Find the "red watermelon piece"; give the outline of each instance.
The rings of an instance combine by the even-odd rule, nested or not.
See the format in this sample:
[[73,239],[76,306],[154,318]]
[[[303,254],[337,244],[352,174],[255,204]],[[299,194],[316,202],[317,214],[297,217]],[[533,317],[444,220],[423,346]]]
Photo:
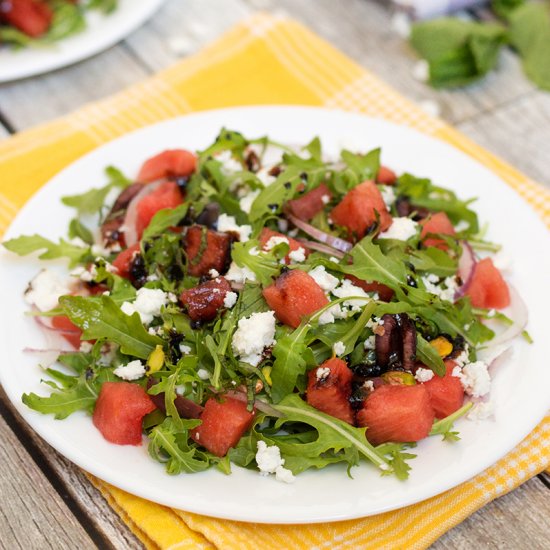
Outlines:
[[427,437],[431,429],[434,419],[434,412],[432,408],[428,391],[423,385],[383,385],[374,390],[366,399],[363,408],[356,415],[358,426],[367,427],[367,438],[372,444],[377,445],[387,442],[415,442]]
[[130,274],[130,269],[132,261],[135,255],[140,253],[140,243],[138,242],[124,250],[120,252],[117,256],[113,261],[112,264],[117,270],[117,274],[122,277],[128,279]]
[[163,209],[170,208],[174,208],[183,203],[183,198],[179,186],[173,181],[162,182],[152,193],[142,198],[138,203],[136,207],[137,212],[136,227],[138,238],[141,238],[143,232],[157,212]]
[[184,290],[180,296],[180,300],[184,306],[186,306],[189,317],[194,321],[210,321],[215,318],[219,309],[223,307],[226,294],[231,291],[231,286],[225,278],[218,277],[212,280],[204,282],[193,288]]
[[202,424],[190,432],[193,440],[215,455],[221,457],[225,456],[231,447],[235,447],[243,435],[250,427],[254,419],[255,413],[248,411],[246,403],[231,398],[225,397],[219,401],[214,398],[208,399],[201,417]]
[[0,2],[0,20],[4,20],[14,27],[31,37],[37,37],[46,33],[50,26],[53,16],[53,12],[50,6],[45,2],[38,0],[11,0],[7,2]]
[[121,381],[122,382],[105,382],[102,386],[95,407],[93,415],[93,423],[107,441],[122,445],[140,445],[142,441],[142,420],[145,415],[156,409],[155,405],[142,387],[133,383]]
[[354,424],[354,417],[352,408],[349,401],[352,389],[351,384],[353,375],[346,362],[338,358],[333,358],[326,361],[318,367],[310,371],[308,375],[308,382],[306,398],[308,404],[323,412],[350,424]]
[[329,303],[324,291],[310,275],[300,270],[290,270],[281,274],[274,283],[263,290],[263,295],[269,306],[274,312],[279,321],[294,328],[298,327],[303,317],[310,315]]
[[470,299],[473,306],[479,308],[488,308],[501,309],[510,305],[510,292],[507,284],[499,271],[494,265],[490,258],[485,258],[477,263],[465,293]]
[[451,360],[445,360],[446,374],[442,377],[436,375],[430,380],[422,384],[427,389],[432,407],[436,418],[440,419],[448,416],[457,410],[463,405],[464,397],[464,390],[459,378],[452,376],[452,372],[457,363]]
[[187,177],[191,175],[196,169],[197,161],[196,157],[192,152],[182,149],[176,149],[172,150],[166,150],[145,161],[138,174],[137,181],[147,183],[164,178]]
[[430,246],[439,248],[447,251],[448,247],[444,240],[433,237],[427,237],[428,234],[439,234],[452,236],[456,234],[454,227],[452,223],[445,212],[438,212],[421,221],[422,229],[420,236],[426,247]]
[[376,177],[376,181],[381,184],[391,185],[395,184],[396,180],[397,180],[397,176],[395,172],[389,168],[383,165],[381,165],[379,169],[378,173]]
[[332,194],[326,184],[322,183],[317,187],[298,198],[288,201],[287,205],[291,213],[302,220],[309,221],[318,213],[322,211],[326,203],[328,203],[332,198]]
[[359,239],[363,237],[368,229],[377,221],[378,214],[380,224],[379,231],[385,231],[391,225],[392,219],[390,214],[387,209],[381,194],[373,181],[365,181],[354,188],[346,194],[342,200],[330,213],[330,217],[335,224],[347,228],[350,234],[354,234]]
[[226,271],[230,256],[230,250],[232,239],[231,235],[227,233],[218,232],[196,225],[188,229],[185,237],[184,246],[188,262],[188,274],[199,277],[203,275],[207,275],[212,268],[220,273],[222,273]]

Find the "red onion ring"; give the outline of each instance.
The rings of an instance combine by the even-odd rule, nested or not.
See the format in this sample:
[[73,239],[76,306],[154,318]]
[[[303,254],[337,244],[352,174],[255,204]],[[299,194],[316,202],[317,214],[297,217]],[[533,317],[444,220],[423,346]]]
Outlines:
[[288,220],[292,222],[297,227],[309,235],[314,239],[344,253],[348,252],[353,248],[353,244],[345,240],[326,233],[303,221],[287,211],[285,214]]
[[164,180],[158,180],[156,182],[144,185],[144,188],[140,190],[128,205],[121,229],[124,235],[126,247],[130,247],[139,241],[137,231],[137,206],[141,199],[147,196],[153,192],[162,184]]
[[307,240],[303,239],[295,239],[301,243],[309,249],[318,251],[326,254],[331,255],[340,259],[344,258],[345,254],[339,250],[336,249],[330,246],[325,244]]
[[43,368],[48,368],[54,364],[57,360],[60,354],[65,353],[70,353],[75,350],[51,349],[36,349],[27,347],[23,349],[23,352],[32,354],[38,357],[39,363]]
[[463,283],[458,289],[455,294],[455,300],[465,295],[465,293],[471,282],[477,261],[471,245],[466,241],[462,241],[462,252],[458,264],[458,274]]

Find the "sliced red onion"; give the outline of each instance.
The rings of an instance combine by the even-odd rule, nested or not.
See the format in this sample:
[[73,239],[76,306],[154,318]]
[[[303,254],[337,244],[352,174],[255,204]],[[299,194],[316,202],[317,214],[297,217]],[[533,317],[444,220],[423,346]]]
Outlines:
[[[270,416],[279,417],[284,417],[284,414],[274,408],[269,404],[257,398],[256,398],[254,402],[254,407],[264,413]],[[239,401],[246,403],[248,402],[248,396],[244,393],[239,391],[229,390],[226,395]]]
[[80,334],[80,331],[76,329],[74,330],[54,327],[51,323],[51,317],[46,317],[36,316],[34,318],[37,323],[48,331],[54,332],[61,335],[73,335]]
[[57,360],[60,354],[65,353],[70,353],[75,350],[51,349],[44,349],[24,348],[23,352],[32,354],[37,357],[40,365],[44,368],[48,368],[54,364]]
[[306,247],[312,250],[315,250],[326,254],[331,255],[340,259],[344,258],[345,254],[339,250],[325,244],[307,240],[303,239],[296,239]]
[[467,241],[462,241],[462,253],[459,260],[458,267],[458,275],[462,281],[462,285],[458,289],[455,294],[455,299],[463,297],[471,281],[477,262],[472,248]]
[[303,221],[287,211],[285,214],[288,220],[292,222],[297,227],[312,237],[317,241],[324,243],[335,249],[345,253],[349,252],[353,248],[353,244],[345,240],[326,233]]
[[153,183],[144,185],[143,189],[138,193],[135,196],[128,205],[123,223],[120,230],[124,233],[124,238],[126,246],[129,247],[138,242],[137,225],[137,205],[142,199],[156,190],[164,181],[160,180]]

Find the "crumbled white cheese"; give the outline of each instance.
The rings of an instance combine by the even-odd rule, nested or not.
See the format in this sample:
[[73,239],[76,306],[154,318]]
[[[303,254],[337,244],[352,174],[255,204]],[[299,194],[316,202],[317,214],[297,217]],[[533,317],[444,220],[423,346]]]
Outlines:
[[331,198],[330,196],[325,194],[326,195],[322,195],[321,198],[322,203],[326,205],[327,204],[330,202]]
[[490,392],[491,384],[491,380],[487,365],[481,361],[476,361],[465,365],[461,370],[458,366],[453,369],[452,375],[459,378],[466,393],[473,397],[482,397]]
[[181,343],[179,346],[179,348],[180,352],[184,355],[189,354],[191,351],[191,347],[185,344]]
[[279,448],[275,445],[268,446],[265,442],[260,440],[257,444],[257,452],[255,458],[261,475],[266,476],[270,474],[275,474],[276,480],[288,483],[294,482],[295,478],[291,471],[285,468],[284,467],[285,460],[281,457]]
[[93,255],[98,257],[103,258],[110,255],[112,251],[109,249],[99,244],[93,244],[91,248],[91,251]]
[[326,379],[330,374],[330,368],[326,367],[318,367],[316,371],[315,376],[318,381]]
[[342,341],[338,341],[334,343],[332,347],[333,351],[336,356],[342,356],[345,352],[346,348]]
[[432,273],[427,276],[421,277],[426,289],[426,291],[440,297],[440,299],[445,301],[454,302],[455,295],[458,288],[458,284],[455,277],[447,277],[442,281],[440,282],[438,277]]
[[261,168],[255,175],[265,187],[271,185],[276,179],[277,178],[269,174],[269,172],[271,168]]
[[173,303],[177,303],[178,302],[178,298],[174,293],[170,292],[168,292],[167,297],[168,301]]
[[323,325],[330,324],[334,323],[336,319],[344,319],[348,317],[348,311],[343,309],[340,304],[336,304],[325,311],[321,314],[318,320],[319,325]]
[[[332,294],[338,298],[353,297],[359,297],[370,298],[369,294],[359,287],[354,285],[350,279],[343,279],[338,287],[332,290]],[[366,301],[364,300],[347,300],[343,302],[344,307],[349,307],[353,311],[358,311],[365,305]]]
[[232,347],[235,354],[240,357],[241,361],[257,366],[261,361],[264,348],[271,346],[275,343],[275,316],[273,311],[253,313],[250,317],[240,319],[238,323],[238,327],[233,336],[232,343]]
[[69,273],[69,274],[74,277],[78,277],[81,281],[86,282],[90,282],[93,280],[93,276],[91,272],[84,267],[83,266],[79,266],[75,268]]
[[61,279],[57,273],[50,270],[44,269],[33,278],[29,285],[28,289],[25,293],[25,299],[27,303],[35,306],[39,311],[48,311],[58,306],[59,297],[72,293],[71,289],[68,284],[68,281]]
[[456,232],[460,233],[461,232],[467,230],[470,226],[469,222],[468,222],[464,220],[460,220],[454,227]]
[[243,197],[239,201],[239,205],[242,211],[248,214],[251,212],[252,205],[254,201],[259,194],[261,190],[255,190],[250,192]]
[[226,293],[224,300],[224,307],[231,309],[235,304],[238,298],[238,297],[237,293],[231,291]]
[[70,239],[69,238],[68,243],[72,245],[83,248],[87,248],[89,245],[83,240],[79,237],[74,237]]
[[302,246],[297,249],[289,252],[288,256],[291,261],[293,262],[300,263],[305,261],[306,257],[305,250]]
[[215,269],[210,269],[209,272],[210,277],[213,279],[214,279],[220,276],[219,272]]
[[475,404],[473,408],[468,412],[467,417],[470,420],[484,420],[489,418],[494,415],[494,404],[490,401],[482,402]]
[[113,371],[116,376],[125,380],[130,381],[136,380],[144,376],[146,372],[144,364],[139,360],[135,360],[125,365],[119,366]]
[[466,346],[457,357],[453,358],[453,360],[459,367],[463,367],[465,364],[469,362],[469,359],[468,346]]
[[146,279],[149,282],[155,282],[160,280],[159,276],[155,273],[148,275]]
[[90,353],[93,347],[92,343],[85,341],[80,342],[79,351],[83,353]]
[[283,243],[288,245],[290,244],[288,238],[281,236],[276,235],[269,238],[269,239],[264,246],[264,250],[269,251],[271,250],[278,245]]
[[200,368],[197,372],[197,376],[202,380],[208,380],[210,375],[208,371],[205,369]]
[[383,200],[385,204],[388,208],[395,203],[396,198],[394,190],[392,186],[388,185],[383,185],[380,190]]
[[225,278],[229,281],[244,284],[247,280],[251,282],[256,282],[256,277],[253,271],[252,271],[247,267],[240,267],[233,261],[230,265],[228,272],[225,274]]
[[148,324],[152,321],[154,317],[159,315],[162,307],[166,304],[168,297],[166,293],[159,289],[151,289],[143,287],[137,291],[136,298],[133,302],[123,302],[121,309],[126,315],[131,315],[137,311],[143,324]]
[[249,240],[252,229],[250,225],[245,225],[239,226],[236,222],[235,216],[230,216],[226,214],[221,214],[218,219],[217,226],[218,231],[223,232],[232,232],[238,234],[240,242],[245,242]]
[[406,241],[417,234],[418,228],[418,223],[406,217],[394,217],[391,225],[388,230],[380,234],[378,238],[389,239],[394,239]]
[[308,272],[308,273],[322,289],[327,292],[332,291],[338,286],[339,280],[335,277],[326,271],[324,266],[318,266],[313,269]]
[[230,150],[223,150],[215,156],[216,160],[222,163],[222,171],[225,175],[229,175],[243,170],[241,163],[234,158]]
[[415,379],[419,382],[426,382],[430,380],[434,377],[434,375],[433,371],[429,369],[425,369],[421,367],[422,368],[418,368],[415,374]]
[[375,335],[371,335],[365,340],[364,345],[364,349],[367,350],[371,350],[375,349]]

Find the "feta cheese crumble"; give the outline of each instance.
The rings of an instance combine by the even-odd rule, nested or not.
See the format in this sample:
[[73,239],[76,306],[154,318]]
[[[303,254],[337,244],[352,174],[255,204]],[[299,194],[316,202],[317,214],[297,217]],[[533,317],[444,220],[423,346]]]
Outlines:
[[209,378],[209,372],[205,369],[200,368],[197,372],[197,376],[202,380],[208,380]]
[[374,350],[375,348],[375,335],[371,335],[365,340],[364,345],[364,349],[367,350]]
[[236,172],[239,172],[243,170],[241,163],[234,158],[230,150],[224,150],[215,156],[216,160],[222,163],[222,172],[226,175],[230,175]]
[[333,344],[333,352],[334,352],[336,356],[342,356],[345,352],[345,346],[342,341],[338,341]]
[[30,283],[29,287],[25,293],[25,300],[28,304],[33,305],[41,311],[48,311],[58,306],[58,301],[61,296],[72,293],[67,281],[63,280],[56,272],[50,270],[44,269],[34,277]]
[[228,309],[232,308],[235,304],[237,300],[238,296],[237,293],[231,291],[226,293],[224,300],[224,307],[228,308]]
[[459,378],[466,393],[473,397],[482,397],[490,392],[491,380],[487,365],[481,361],[476,361],[465,365],[462,369],[458,366],[455,367],[452,372],[452,376]]
[[319,381],[326,379],[330,374],[330,368],[326,367],[318,367],[315,374],[316,375],[316,379]]
[[288,483],[294,482],[295,478],[291,471],[285,468],[284,467],[285,460],[281,457],[279,448],[275,445],[268,446],[265,442],[260,440],[257,444],[257,452],[255,458],[261,475],[266,476],[270,474],[275,474],[276,480]]
[[422,281],[425,285],[426,291],[439,297],[444,301],[454,302],[454,298],[458,287],[458,285],[455,277],[446,277],[442,282],[434,273],[427,276],[421,277]]
[[494,404],[490,401],[482,402],[475,404],[473,408],[468,412],[467,417],[470,420],[475,420],[473,421],[481,420],[485,420],[493,416],[494,416]]
[[231,232],[236,233],[239,237],[240,242],[245,242],[249,240],[252,229],[250,225],[245,225],[239,226],[236,222],[235,216],[230,216],[226,214],[220,214],[218,221],[217,227],[218,231],[223,232]]
[[389,185],[383,185],[380,191],[384,202],[385,204],[388,208],[392,205],[393,205],[396,199],[395,193],[393,187]]
[[144,376],[146,372],[144,364],[139,360],[135,360],[130,362],[126,365],[122,365],[118,367],[113,371],[116,376],[122,379],[127,381],[131,381],[136,380]]
[[[359,297],[370,298],[369,294],[359,287],[354,285],[349,279],[343,279],[338,287],[332,290],[332,294],[338,298],[353,297]],[[344,306],[351,308],[352,311],[360,311],[367,301],[363,300],[347,300],[343,302]]]
[[261,190],[256,190],[250,192],[243,197],[239,201],[239,205],[242,211],[248,214],[251,212],[252,205],[254,201],[259,194]]
[[308,272],[308,273],[315,281],[325,292],[329,292],[335,289],[339,285],[339,280],[335,277],[326,271],[324,266],[318,266],[313,269]]
[[253,313],[250,317],[246,317],[239,320],[238,327],[233,336],[232,343],[232,347],[234,352],[242,361],[250,364],[256,366],[260,363],[264,349],[275,344],[275,316],[273,311]]
[[225,275],[225,278],[229,281],[244,284],[247,280],[251,282],[255,282],[256,278],[255,273],[245,266],[241,268],[232,260],[228,271]]
[[387,231],[383,232],[379,235],[379,238],[388,239],[393,239],[405,241],[416,235],[418,230],[418,223],[406,217],[397,217],[393,219],[392,224]]
[[434,375],[433,371],[429,369],[425,369],[421,367],[422,368],[418,368],[415,374],[415,379],[420,383],[429,381],[430,380],[434,377]]
[[291,261],[293,262],[300,263],[305,261],[306,257],[305,250],[302,246],[297,249],[289,252],[288,256]]
[[131,315],[137,311],[143,324],[149,324],[154,318],[154,317],[159,315],[162,307],[166,304],[168,297],[166,293],[159,289],[151,289],[143,287],[137,291],[136,298],[133,302],[123,302],[121,309],[126,315]]
[[264,250],[269,251],[271,250],[278,245],[283,243],[289,245],[289,241],[286,237],[282,236],[271,236],[264,246]]
[[214,279],[220,276],[219,272],[215,269],[210,269],[209,272],[209,276],[213,279]]
[[191,347],[183,343],[179,345],[179,349],[182,354],[185,355],[190,353],[191,351]]

